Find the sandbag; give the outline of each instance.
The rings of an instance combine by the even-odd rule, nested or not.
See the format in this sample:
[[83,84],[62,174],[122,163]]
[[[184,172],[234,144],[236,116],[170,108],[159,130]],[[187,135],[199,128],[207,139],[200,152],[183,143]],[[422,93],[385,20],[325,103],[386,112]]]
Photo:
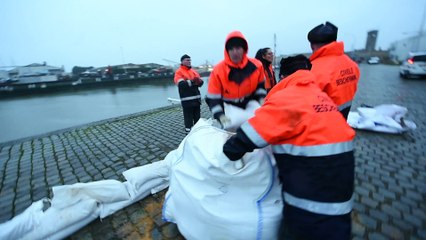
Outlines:
[[200,119],[189,134],[182,142],[178,148],[167,155],[165,160],[171,161],[170,184],[163,207],[163,219],[177,224],[179,230],[186,239],[276,239],[282,215],[282,207],[281,186],[278,179],[278,171],[270,147],[245,154],[241,161],[232,162],[223,154],[222,147],[226,140],[230,137],[231,133],[214,127],[204,119]]
[[408,120],[404,118],[408,111],[405,107],[393,104],[384,104],[374,107],[361,107],[357,108],[357,112],[351,112],[349,113],[347,121],[350,126],[357,129],[362,129],[386,133],[401,133],[416,129],[416,124],[412,121]]

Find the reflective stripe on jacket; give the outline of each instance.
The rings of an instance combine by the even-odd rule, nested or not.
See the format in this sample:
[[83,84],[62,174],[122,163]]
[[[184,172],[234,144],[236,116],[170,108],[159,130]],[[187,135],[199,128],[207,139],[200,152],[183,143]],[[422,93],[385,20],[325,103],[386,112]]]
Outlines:
[[[216,118],[224,113],[223,104],[224,102],[244,108],[251,99],[258,100],[266,96],[266,91],[264,87],[265,78],[261,62],[256,59],[248,58],[245,52],[242,62],[239,64],[234,64],[231,60],[226,49],[224,51],[224,60],[217,64],[210,75],[206,99],[214,117]],[[230,38],[237,37],[241,38],[245,40],[244,36],[239,31],[228,34],[225,44]]]
[[[331,99],[335,102],[341,112],[351,107],[352,101],[353,100],[357,89],[357,85],[360,77],[360,72],[357,64],[344,54],[344,46],[343,42],[337,42],[335,41],[322,47],[313,53],[310,58],[312,65],[311,71],[315,74],[317,79],[316,82],[320,88],[329,95]],[[346,114],[345,118],[347,118]]]
[[192,80],[195,78],[200,78],[200,75],[194,70],[193,69],[183,65],[181,65],[176,71],[174,77],[174,81],[176,85],[177,85],[179,90],[179,94],[181,101],[182,106],[189,106],[200,105],[201,99],[200,91],[198,86],[194,84],[188,84],[187,80]]
[[264,105],[255,112],[255,116],[241,126],[241,130],[246,136],[241,138],[247,151],[251,151],[252,146],[259,148],[272,144],[272,150],[276,159],[283,185],[283,191],[285,203],[313,213],[331,215],[347,214],[351,209],[354,179],[353,139],[356,133],[346,122],[331,99],[314,84],[315,76],[307,70],[300,70],[280,81],[266,97]]

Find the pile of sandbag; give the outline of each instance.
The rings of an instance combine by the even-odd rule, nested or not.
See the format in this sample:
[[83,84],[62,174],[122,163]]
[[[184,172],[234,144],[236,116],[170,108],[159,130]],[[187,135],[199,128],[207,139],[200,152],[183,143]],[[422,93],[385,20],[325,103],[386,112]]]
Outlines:
[[416,129],[416,125],[412,120],[405,119],[408,109],[402,106],[397,105],[393,104],[384,104],[374,107],[361,107],[357,108],[357,112],[350,112],[347,121],[350,126],[357,129],[362,129],[380,132],[389,133],[401,133]]
[[7,222],[0,224],[0,239],[27,239],[31,240],[58,239],[63,239],[75,232],[97,218],[104,218],[123,208],[152,194],[167,188],[169,181],[169,173],[170,165],[165,161],[161,161],[130,169],[122,173],[128,181],[122,182],[115,180],[105,180],[86,183],[79,183],[68,185],[56,186],[52,188],[53,195],[52,199],[45,198],[35,202],[23,212]]

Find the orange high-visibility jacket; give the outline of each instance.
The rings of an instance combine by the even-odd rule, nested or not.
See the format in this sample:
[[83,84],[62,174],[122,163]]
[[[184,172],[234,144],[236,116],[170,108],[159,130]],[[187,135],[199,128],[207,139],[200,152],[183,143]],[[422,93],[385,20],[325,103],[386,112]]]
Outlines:
[[285,203],[311,213],[316,213],[328,215],[348,215],[352,208],[351,198],[353,193],[354,173],[353,141],[355,133],[338,110],[336,104],[322,91],[314,84],[315,76],[309,70],[299,70],[279,82],[268,94],[263,105],[256,111],[254,116],[242,125],[235,135],[226,142],[223,149],[225,154],[232,157],[236,160],[245,153],[251,151],[255,148],[260,148],[271,145],[279,170],[280,177],[283,183],[283,192]]
[[[248,101],[253,99],[258,100],[266,96],[266,91],[264,87],[265,78],[262,63],[256,59],[247,57],[247,51],[244,55],[242,62],[238,64],[234,64],[231,60],[225,47],[224,54],[224,60],[216,65],[210,75],[207,93],[206,100],[213,115],[216,119],[222,114],[224,113],[223,102],[235,105],[244,109]],[[238,31],[234,31],[229,34],[226,39],[225,46],[229,39],[236,37],[241,38],[248,44],[242,33]]]
[[343,42],[337,42],[335,41],[322,47],[313,53],[310,58],[312,65],[311,71],[318,77],[316,82],[320,88],[329,95],[332,100],[336,103],[339,109],[346,118],[351,106],[357,89],[357,85],[360,77],[360,72],[357,64],[344,54],[344,47]]
[[[265,89],[268,91],[270,91],[272,87],[274,87],[276,85],[276,81],[275,74],[271,63],[268,68],[271,74],[272,75],[269,75],[267,70],[268,69],[264,69],[265,79]],[[263,67],[265,68],[265,66]]]
[[183,65],[181,65],[179,69],[176,70],[174,77],[174,81],[178,88],[181,101],[181,105],[184,107],[189,106],[197,106],[201,104],[201,97],[199,89],[199,83],[194,81],[188,83],[187,80],[200,79],[200,75],[193,69]]

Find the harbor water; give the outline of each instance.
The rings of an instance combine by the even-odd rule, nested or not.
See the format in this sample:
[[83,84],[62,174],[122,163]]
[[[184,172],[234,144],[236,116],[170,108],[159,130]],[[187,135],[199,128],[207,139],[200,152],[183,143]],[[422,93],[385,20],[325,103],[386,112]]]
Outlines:
[[[172,104],[166,99],[171,98],[179,98],[177,87],[174,84],[172,79],[164,81],[134,84],[104,88],[91,89],[68,92],[55,93],[33,96],[25,96],[8,99],[0,99],[0,143],[16,140],[89,123],[166,106]],[[201,89],[202,97],[204,98],[208,84],[204,84]],[[207,83],[207,77],[202,79]]]

